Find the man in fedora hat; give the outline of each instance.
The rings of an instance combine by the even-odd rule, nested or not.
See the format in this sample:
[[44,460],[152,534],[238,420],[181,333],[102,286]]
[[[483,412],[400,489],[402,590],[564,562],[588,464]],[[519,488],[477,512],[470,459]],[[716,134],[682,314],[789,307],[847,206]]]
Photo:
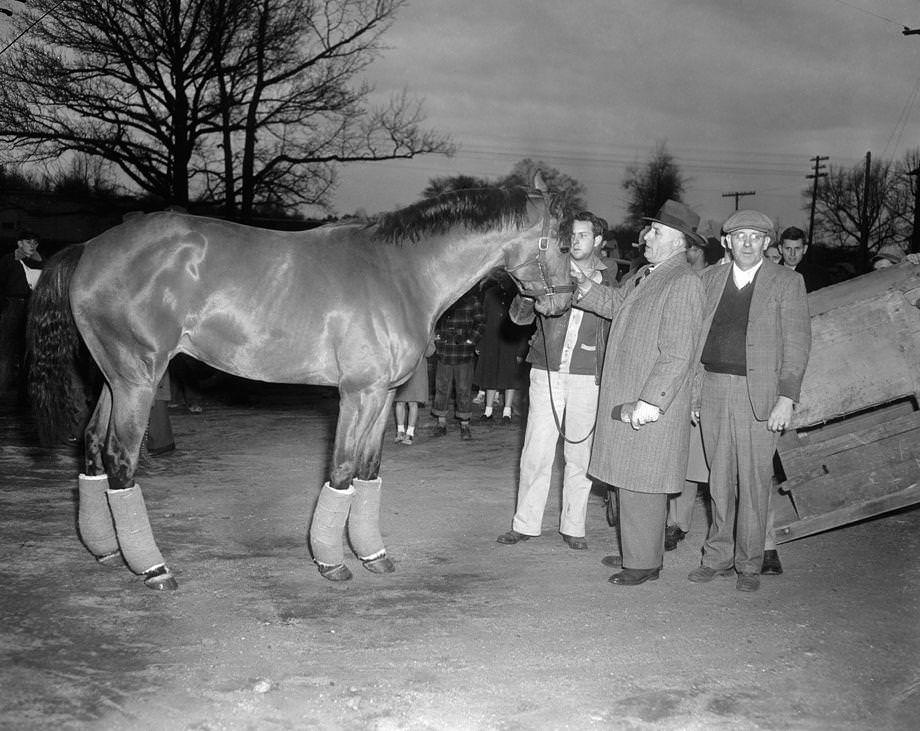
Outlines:
[[791,424],[794,403],[798,400],[811,345],[810,320],[803,277],[788,266],[776,265],[763,257],[774,231],[772,220],[759,211],[739,210],[723,224],[723,246],[732,252],[732,264],[708,269],[701,275],[706,294],[706,307],[698,362],[702,365],[694,386],[694,412],[699,416],[704,446],[710,469],[710,495],[713,519],[705,542],[701,565],[688,574],[691,581],[702,582],[737,573],[736,588],[742,591],[757,591],[764,562],[764,545],[777,435]]
[[703,289],[699,276],[690,268],[685,251],[701,240],[696,231],[700,217],[684,204],[669,199],[657,213],[644,236],[647,264],[616,289],[598,285],[572,271],[578,286],[575,306],[612,319],[600,389],[597,423],[589,474],[619,489],[619,529],[622,552],[622,570],[609,578],[613,584],[629,586],[657,579],[662,565],[668,495],[683,491],[690,430],[690,382],[702,319]]

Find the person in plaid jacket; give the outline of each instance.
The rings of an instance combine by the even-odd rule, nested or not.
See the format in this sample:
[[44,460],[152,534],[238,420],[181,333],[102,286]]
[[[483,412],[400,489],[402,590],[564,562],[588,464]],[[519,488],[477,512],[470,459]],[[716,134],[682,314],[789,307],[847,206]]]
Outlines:
[[432,413],[439,420],[435,436],[445,436],[447,431],[446,419],[450,394],[453,387],[456,395],[455,417],[460,421],[460,439],[468,440],[472,438],[469,422],[472,410],[472,385],[476,348],[484,330],[485,320],[477,288],[473,288],[461,297],[438,321],[435,331],[436,364],[435,391]]

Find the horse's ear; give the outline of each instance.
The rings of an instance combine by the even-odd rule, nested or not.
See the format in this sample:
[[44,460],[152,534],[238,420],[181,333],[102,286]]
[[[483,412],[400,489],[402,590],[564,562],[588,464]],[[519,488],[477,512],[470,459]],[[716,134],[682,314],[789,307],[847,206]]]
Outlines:
[[534,188],[542,193],[547,193],[549,189],[544,180],[541,172],[538,170],[534,173],[533,186]]

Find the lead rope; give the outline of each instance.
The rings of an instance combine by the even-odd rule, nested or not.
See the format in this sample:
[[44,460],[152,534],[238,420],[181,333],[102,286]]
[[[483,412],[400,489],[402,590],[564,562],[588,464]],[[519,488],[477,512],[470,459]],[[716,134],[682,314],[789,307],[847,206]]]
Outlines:
[[565,442],[571,444],[579,444],[584,442],[591,438],[596,428],[596,417],[594,423],[589,431],[583,438],[576,440],[567,437],[554,403],[553,393],[550,374],[548,351],[547,351],[545,331],[543,327],[542,316],[537,317],[543,343],[544,356],[547,367],[547,378],[550,403],[556,427],[558,432]]

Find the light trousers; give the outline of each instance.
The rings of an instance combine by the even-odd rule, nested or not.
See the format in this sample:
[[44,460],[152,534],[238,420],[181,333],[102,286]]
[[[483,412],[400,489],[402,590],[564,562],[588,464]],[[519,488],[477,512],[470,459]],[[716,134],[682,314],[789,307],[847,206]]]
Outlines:
[[718,570],[734,567],[740,573],[759,574],[762,566],[769,500],[773,474],[773,455],[776,449],[777,433],[767,430],[767,422],[756,420],[752,411],[746,377],[708,372],[704,376],[700,420],[706,454],[709,458],[712,523],[704,545],[702,565]]
[[[586,473],[590,459],[598,398],[598,388],[593,375],[564,374],[532,367],[530,375],[529,410],[521,458],[517,505],[512,526],[515,531],[533,536],[541,534],[543,514],[545,510],[559,435],[552,409],[553,403],[568,440],[583,440],[576,443],[565,441],[560,533],[576,537],[585,537],[585,521],[591,482]],[[552,391],[552,403],[550,399],[550,386]]]

